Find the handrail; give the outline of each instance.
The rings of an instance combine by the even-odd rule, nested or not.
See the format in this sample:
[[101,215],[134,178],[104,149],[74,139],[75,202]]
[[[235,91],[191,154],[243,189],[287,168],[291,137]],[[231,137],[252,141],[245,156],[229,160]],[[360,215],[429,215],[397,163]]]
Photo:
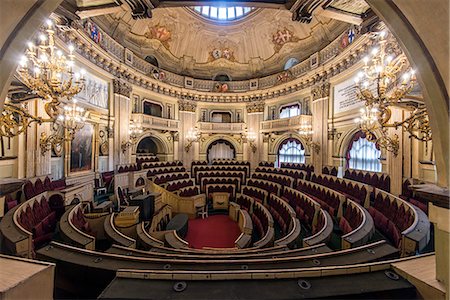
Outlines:
[[[76,210],[78,210],[82,207],[83,203],[80,203],[68,209],[61,218],[60,223],[60,229],[63,234],[72,242],[76,243],[80,243],[83,247],[95,249],[95,237],[92,236],[78,229],[72,222],[73,215],[74,215]],[[85,240],[79,241],[74,240],[71,236],[73,232],[74,232],[80,236]],[[64,222],[67,222],[69,228],[65,228]],[[69,231],[64,231],[67,229]]]
[[166,242],[172,247],[178,249],[189,248],[189,243],[184,240],[177,234],[176,230],[171,230],[164,235],[165,237]]
[[259,206],[261,210],[267,218],[268,220],[268,226],[267,230],[265,234],[261,239],[256,242],[253,243],[253,246],[258,248],[262,248],[267,246],[273,242],[275,233],[274,230],[273,226],[274,222],[272,216],[265,206],[256,201],[253,201],[253,205]]
[[[115,213],[112,213],[109,218],[105,218],[104,224],[110,226],[104,226],[105,228],[105,234],[115,242],[128,247],[132,247],[132,248],[136,247],[136,240],[132,238],[127,236],[121,232],[116,228],[114,220],[115,216]],[[109,233],[106,229],[109,227],[113,232]]]
[[362,220],[358,227],[346,234],[341,236],[342,242],[342,248],[347,247],[347,243],[351,245],[349,246],[360,245],[366,242],[371,238],[375,231],[375,228],[373,220],[369,213],[359,204],[348,198],[347,200],[348,205],[357,208],[362,216]]
[[333,231],[333,222],[331,217],[328,212],[321,208],[320,207],[319,213],[322,213],[324,218],[324,225],[321,229],[320,231],[313,235],[303,239],[303,243],[309,246],[311,246],[317,244],[326,242],[330,237]]
[[127,269],[121,269],[117,271],[116,276],[123,278],[153,279],[170,278],[171,281],[176,275],[176,280],[234,280],[238,277],[240,279],[265,279],[269,280],[276,279],[286,279],[293,278],[294,273],[295,278],[310,277],[317,277],[341,275],[359,274],[365,272],[372,272],[390,269],[392,264],[429,256],[434,255],[434,252],[415,256],[387,260],[367,263],[361,263],[349,265],[329,266],[302,268],[270,269],[248,270],[205,271],[192,271],[172,270],[168,271],[162,270],[149,270]]
[[149,234],[145,228],[145,222],[141,222],[141,224],[136,226],[137,236],[139,238],[140,242],[144,244],[144,248],[151,248],[157,246],[164,246],[164,242],[155,238]]

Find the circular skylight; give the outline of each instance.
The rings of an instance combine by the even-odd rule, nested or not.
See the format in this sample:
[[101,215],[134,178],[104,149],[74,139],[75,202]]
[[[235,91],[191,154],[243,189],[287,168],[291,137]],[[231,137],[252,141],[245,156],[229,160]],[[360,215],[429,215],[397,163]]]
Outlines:
[[209,19],[217,21],[231,21],[235,20],[240,19],[247,15],[255,9],[254,7],[231,6],[227,7],[223,6],[196,6],[191,9],[203,16]]

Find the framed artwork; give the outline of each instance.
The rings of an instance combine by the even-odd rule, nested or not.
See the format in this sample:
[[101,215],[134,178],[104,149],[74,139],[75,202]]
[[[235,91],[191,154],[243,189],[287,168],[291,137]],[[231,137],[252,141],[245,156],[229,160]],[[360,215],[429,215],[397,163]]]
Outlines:
[[258,79],[254,79],[250,80],[250,90],[254,90],[258,89]]
[[128,65],[133,65],[133,52],[130,50],[126,48],[125,47],[125,51],[124,55],[125,59],[125,63]]
[[314,53],[314,54],[310,56],[310,68],[313,69],[317,68],[319,65],[319,53],[318,52]]
[[94,128],[93,124],[85,123],[84,127],[75,134],[74,138],[71,142],[70,161],[70,173],[89,171],[93,169],[93,142]]
[[193,89],[194,87],[194,79],[190,77],[185,77],[185,88],[188,88]]

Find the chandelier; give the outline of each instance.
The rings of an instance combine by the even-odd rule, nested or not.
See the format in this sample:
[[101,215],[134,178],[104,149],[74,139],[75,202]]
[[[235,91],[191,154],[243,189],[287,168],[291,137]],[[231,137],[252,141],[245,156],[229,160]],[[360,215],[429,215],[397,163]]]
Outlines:
[[125,153],[127,149],[128,149],[138,141],[139,136],[143,133],[143,130],[140,124],[133,121],[129,123],[129,140],[127,141],[122,142],[121,147],[123,153]]
[[[0,118],[0,135],[9,137],[13,137],[23,133],[32,122],[39,124],[46,122],[56,123],[63,120],[58,120],[58,116],[68,114],[60,108],[63,99],[71,99],[83,89],[85,80],[84,77],[84,72],[78,73],[74,73],[74,49],[73,45],[69,45],[69,54],[65,56],[64,52],[56,47],[54,38],[55,32],[54,26],[52,20],[47,20],[45,28],[38,37],[38,43],[28,42],[28,48],[19,63],[18,74],[20,81],[24,84],[38,97],[45,101],[44,109],[49,118],[44,118],[32,115],[27,110],[25,100],[16,102],[11,101],[5,104],[4,109]],[[81,126],[73,126],[67,123],[61,125],[71,130],[70,136]]]
[[313,133],[312,124],[308,123],[305,123],[301,124],[298,132],[300,136],[302,136],[305,141],[306,141],[306,145],[317,154],[319,153],[320,149],[320,145],[317,143],[312,141],[312,137]]
[[[398,47],[393,38],[389,39],[387,31],[382,31],[373,34],[377,44],[371,51],[370,56],[363,57],[364,66],[355,79],[357,91],[357,97],[364,102],[365,107],[361,109],[361,116],[355,120],[369,140],[397,156],[399,148],[399,137],[395,134],[389,137],[388,128],[397,128],[402,127],[408,132],[410,136],[422,141],[427,142],[431,140],[431,129],[424,101],[404,100],[412,91],[417,82],[414,70],[409,67],[406,57]],[[393,107],[398,107],[410,111],[410,116],[401,121],[390,122]]]

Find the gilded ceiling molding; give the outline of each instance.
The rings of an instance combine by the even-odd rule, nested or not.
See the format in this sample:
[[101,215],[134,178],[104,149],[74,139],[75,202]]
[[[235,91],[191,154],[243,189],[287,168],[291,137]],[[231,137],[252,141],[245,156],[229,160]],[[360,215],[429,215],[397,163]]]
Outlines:
[[179,100],[178,103],[179,111],[195,112],[196,110],[197,105],[195,102],[187,100]]
[[132,90],[132,86],[127,82],[123,80],[117,79],[113,79],[113,91],[116,95],[117,94],[130,98],[130,95]]
[[[264,81],[272,77],[259,78],[259,86],[265,87],[255,91],[244,90],[237,92],[232,89],[235,84],[243,84],[250,86],[249,81],[232,81],[228,82],[230,93],[216,93],[208,91],[203,91],[184,89],[184,83],[179,80],[173,81],[168,73],[164,83],[142,70],[147,70],[135,60],[132,66],[125,65],[118,57],[123,56],[123,52],[118,52],[114,49],[106,50],[91,42],[82,29],[68,29],[72,32],[61,34],[58,29],[58,37],[65,43],[73,43],[76,47],[76,52],[107,72],[127,82],[157,93],[170,96],[182,100],[229,103],[261,101],[287,95],[313,86],[318,82],[329,79],[339,74],[358,62],[367,55],[372,45],[368,37],[364,36],[347,48],[340,54],[336,54],[325,61],[319,73],[306,67],[299,73],[293,73],[293,80],[287,82],[282,85],[277,85],[277,74],[273,79],[274,84],[268,85]],[[211,86],[216,82],[210,80]],[[303,62],[297,66],[303,66]],[[334,59],[338,55],[339,59]]]
[[249,104],[247,104],[246,109],[247,107],[247,112],[250,113],[264,112],[265,104],[265,102],[263,101],[259,101],[257,102],[253,102]]

